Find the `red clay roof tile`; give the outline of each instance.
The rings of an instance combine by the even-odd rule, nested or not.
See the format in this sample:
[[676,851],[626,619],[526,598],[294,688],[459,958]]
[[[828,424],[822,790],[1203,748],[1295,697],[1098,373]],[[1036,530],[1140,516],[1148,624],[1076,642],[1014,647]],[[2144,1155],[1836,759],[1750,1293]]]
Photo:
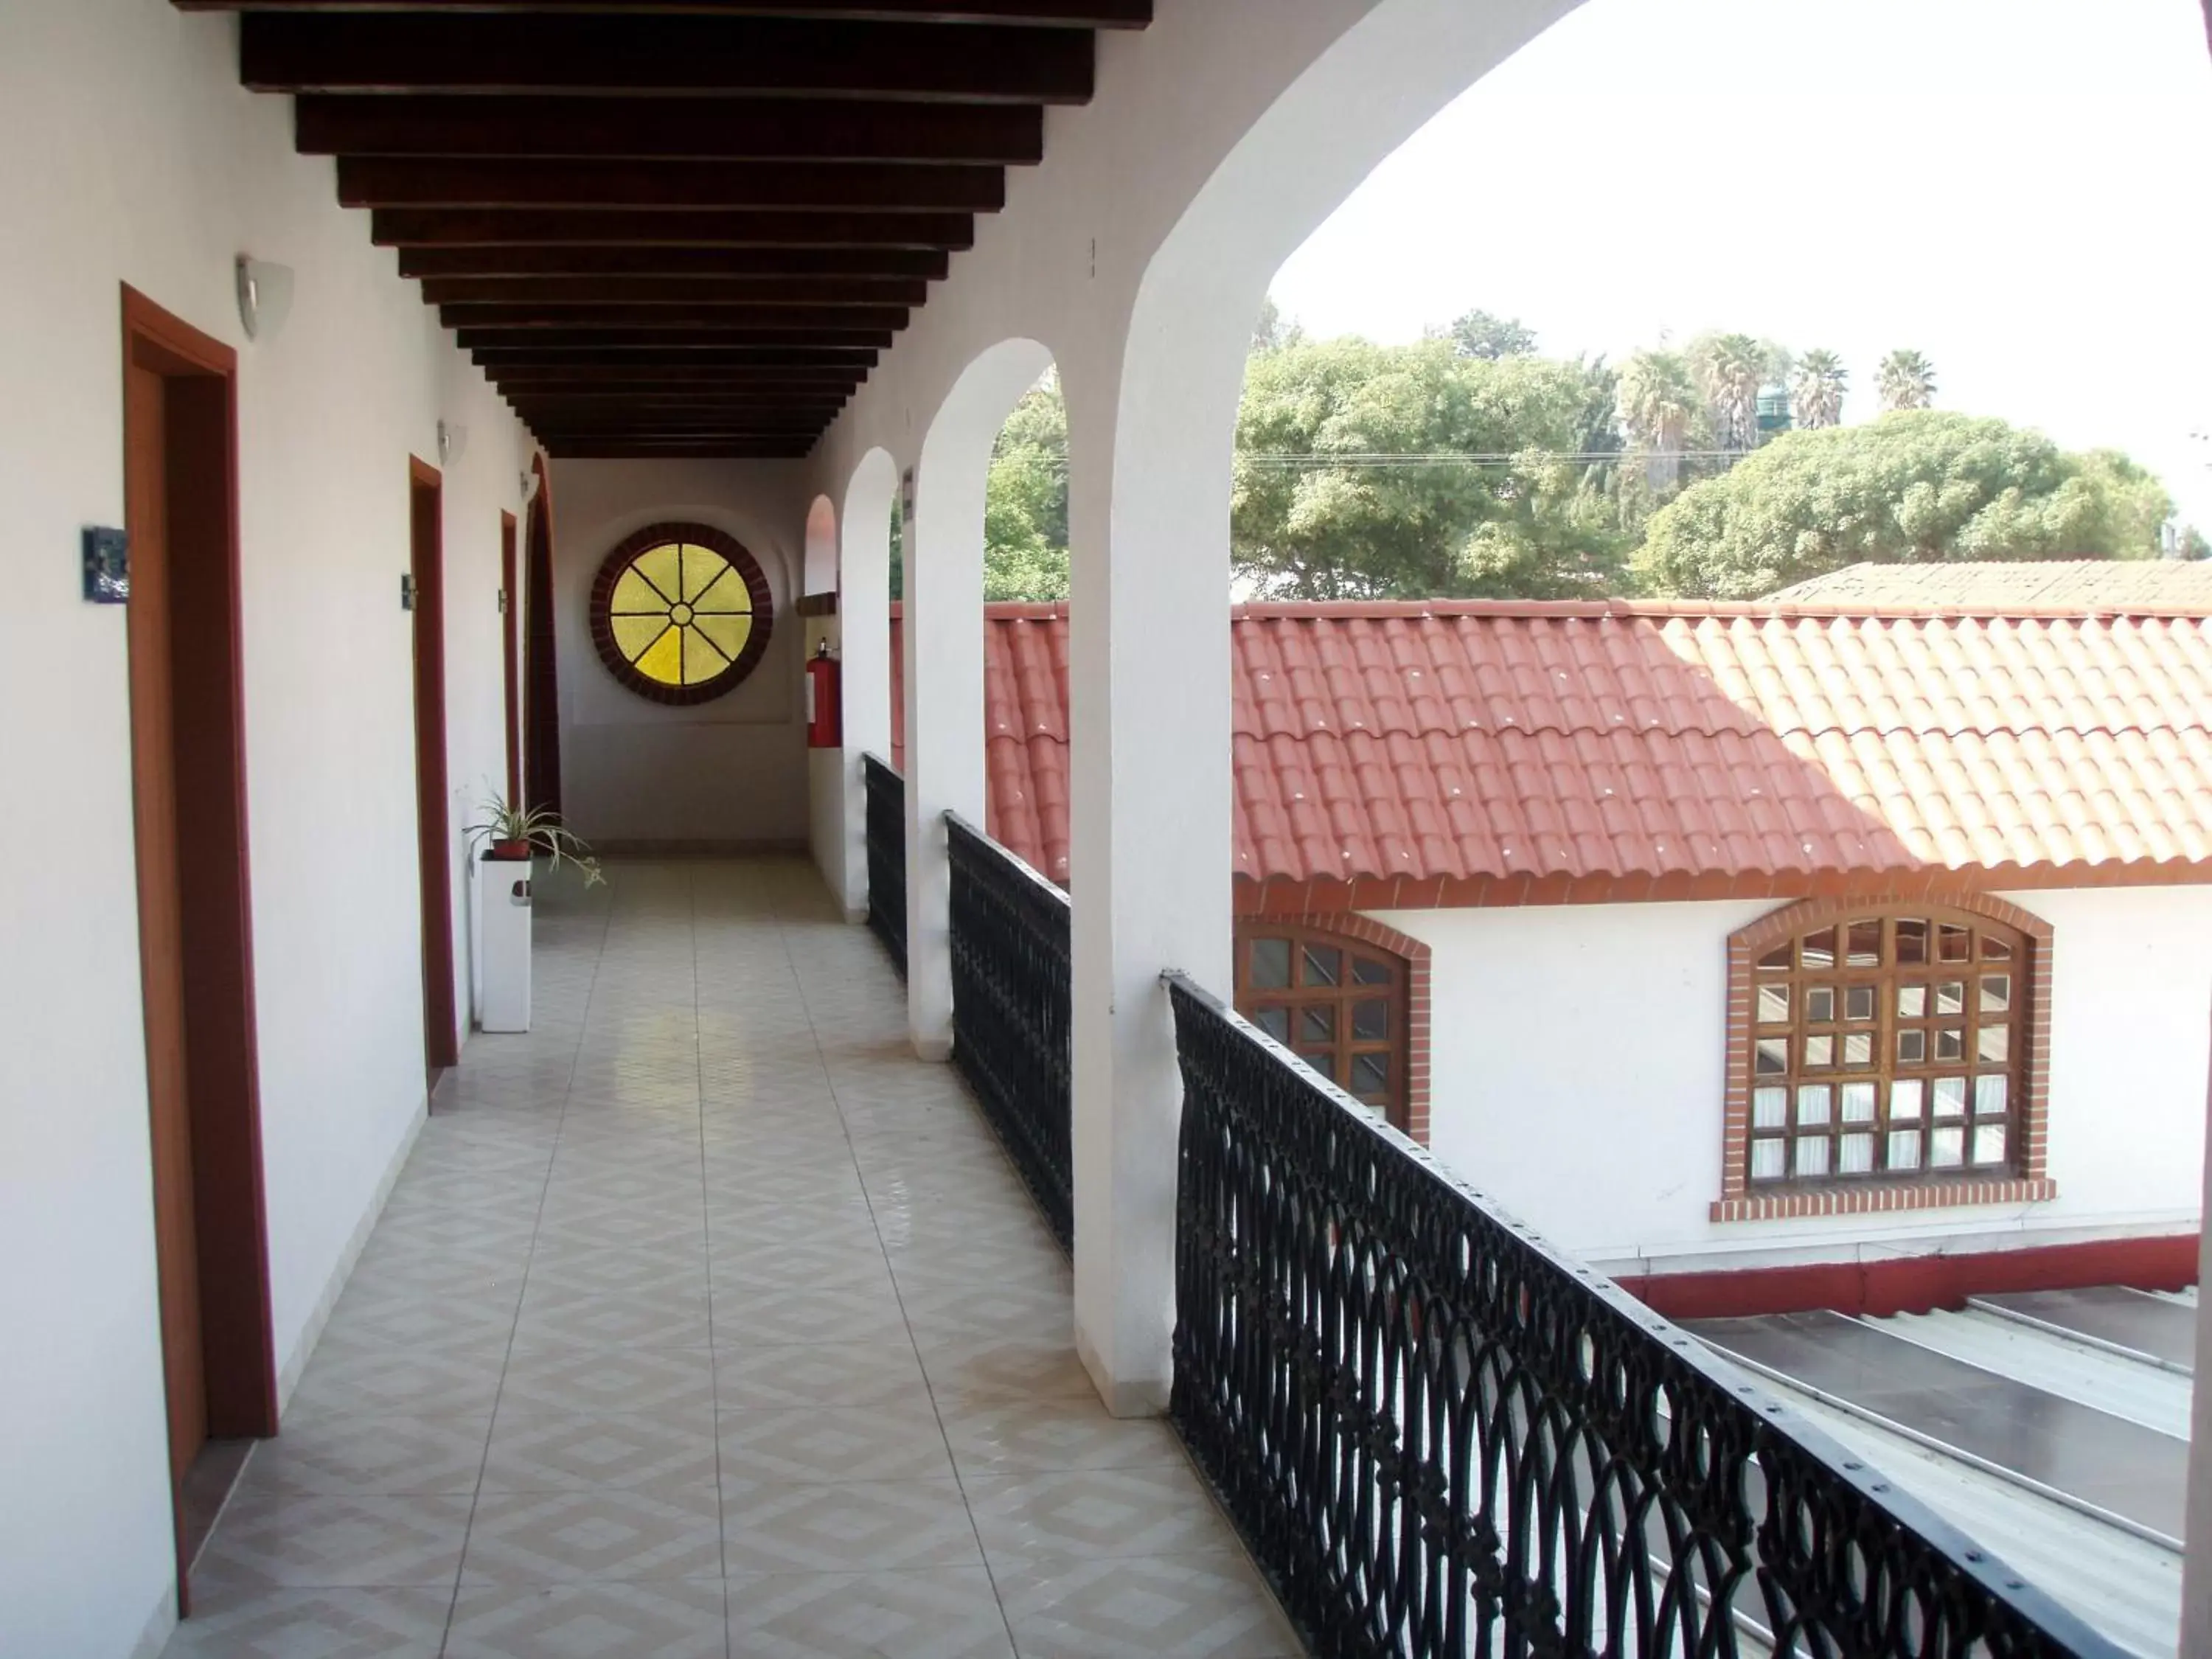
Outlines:
[[[1846,877],[2067,871],[2096,880],[2105,866],[2212,865],[2212,617],[2000,609],[1941,616],[1832,606],[1438,602],[1426,605],[1252,605],[1236,610],[1232,650],[1237,875],[1244,882],[1304,887],[1307,902],[1377,890],[1436,903],[1524,892],[1522,877],[1557,896],[1734,890],[1763,881],[1782,893]],[[1066,609],[994,605],[986,631],[988,830],[1058,882],[1068,880]]]

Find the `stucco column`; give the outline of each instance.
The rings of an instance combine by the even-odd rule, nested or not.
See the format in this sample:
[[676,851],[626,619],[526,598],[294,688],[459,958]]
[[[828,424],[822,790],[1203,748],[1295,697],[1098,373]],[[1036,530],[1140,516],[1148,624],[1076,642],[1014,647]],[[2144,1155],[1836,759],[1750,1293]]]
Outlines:
[[1070,657],[1074,1115],[1075,1336],[1078,1351],[1109,1411],[1124,1417],[1164,1410],[1170,1389],[1180,1076],[1163,969],[1179,968],[1220,995],[1231,992],[1231,817],[1229,509],[1232,433],[1249,321],[1239,315],[1212,363],[1200,340],[1157,339],[1131,344],[1119,399],[1086,424],[1071,396],[1071,528],[1074,550]]
[[906,530],[903,654],[908,826],[908,981],[910,1034],[916,1054],[929,1060],[949,1059],[953,1037],[948,920],[950,882],[944,814],[953,811],[980,827],[986,823],[983,673],[983,559],[988,477],[993,449],[1010,410],[1053,362],[1049,350],[1035,341],[1012,338],[982,351],[964,370],[930,422],[917,471],[915,519]]
[[848,486],[840,522],[839,605],[841,628],[842,752],[840,781],[842,835],[839,893],[848,922],[865,923],[869,904],[864,756],[874,754],[888,764],[892,759],[888,607],[889,521],[898,489],[897,467],[887,452],[874,450],[863,459]]
[[[2212,1654],[2212,1387],[2198,1387],[2193,1391],[2185,1519],[2185,1543],[2179,1652],[2187,1655]],[[2197,1317],[2195,1376],[2212,1379],[2212,1322],[2207,1321],[2201,1297],[2212,1276],[2212,1229],[2203,1229],[2201,1221],[2200,1246],[2199,1306]],[[2208,1134],[2203,1218],[2212,1219],[2212,1067],[2208,1067],[2207,1092]]]
[[904,532],[903,674],[909,1035],[917,1056],[934,1062],[949,1059],[952,1040],[952,997],[949,945],[949,869],[944,814],[951,810],[980,824],[984,819],[982,628],[983,472],[961,465],[941,447],[926,453],[916,478],[915,516]]

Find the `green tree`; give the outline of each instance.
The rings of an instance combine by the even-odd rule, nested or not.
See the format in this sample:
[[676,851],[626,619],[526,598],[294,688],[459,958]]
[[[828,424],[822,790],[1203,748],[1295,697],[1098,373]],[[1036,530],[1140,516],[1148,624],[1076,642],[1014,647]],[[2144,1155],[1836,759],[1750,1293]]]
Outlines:
[[1282,346],[1303,342],[1305,337],[1304,328],[1295,319],[1285,318],[1271,294],[1264,301],[1249,348],[1254,352],[1276,349]]
[[1624,363],[1618,378],[1618,410],[1620,427],[1629,444],[1644,454],[1647,489],[1655,495],[1671,489],[1680,479],[1681,453],[1701,413],[1701,402],[1691,369],[1682,355],[1665,350],[1644,350],[1632,355]]
[[1055,375],[1049,375],[1017,404],[996,441],[987,483],[984,584],[987,601],[1064,601],[1069,595],[1068,516],[1066,408]]
[[1460,356],[1493,361],[1504,357],[1534,354],[1537,346],[1536,336],[1517,319],[1501,318],[1480,309],[1463,313],[1450,325],[1444,337],[1451,340]]
[[1884,412],[1930,409],[1936,389],[1936,370],[1929,359],[1917,350],[1901,349],[1891,351],[1882,361],[1877,373],[1877,391]]
[[1579,454],[1593,393],[1589,368],[1534,356],[1466,357],[1444,338],[1395,348],[1353,337],[1289,345],[1252,359],[1240,416],[1231,528],[1237,574],[1263,597],[1310,599],[1445,596],[1565,597],[1603,592],[1620,574],[1626,544],[1609,503],[1586,488]]
[[1757,407],[1759,393],[1768,377],[1770,348],[1746,333],[1703,335],[1691,343],[1687,355],[1690,366],[1711,410],[1712,424],[1723,448],[1748,452],[1758,445]]
[[1849,376],[1837,354],[1822,349],[1808,351],[1796,364],[1790,381],[1792,413],[1797,429],[1815,429],[1838,425]]
[[1990,419],[1923,410],[1893,413],[1868,424],[1783,434],[1721,476],[1695,483],[1652,515],[1635,570],[1644,585],[1658,592],[1721,599],[1751,598],[1852,562],[2063,557],[2139,558],[2153,555],[2172,503],[2155,477],[2114,451],[2068,453],[2042,434]]

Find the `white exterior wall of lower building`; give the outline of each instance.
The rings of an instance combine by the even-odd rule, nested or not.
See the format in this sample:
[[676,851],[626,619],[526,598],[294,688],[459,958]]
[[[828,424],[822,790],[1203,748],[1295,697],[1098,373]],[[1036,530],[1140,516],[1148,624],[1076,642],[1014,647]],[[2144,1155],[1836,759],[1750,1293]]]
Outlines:
[[[368,230],[334,201],[331,161],[295,155],[289,104],[239,87],[235,21],[142,0],[11,0],[0,19],[0,1653],[120,1656],[162,1633],[174,1577],[155,1271],[137,916],[126,611],[83,603],[77,561],[80,527],[124,523],[121,283],[237,349],[245,715],[262,1114],[276,1361],[289,1383],[425,1107],[410,618],[398,597],[410,553],[409,455],[436,463],[439,419],[468,428],[466,451],[445,470],[445,588],[457,996],[466,1019],[468,954],[459,830],[477,780],[502,776],[499,512],[520,513],[523,435]],[[234,258],[243,252],[295,268],[295,299],[281,334],[246,343],[234,296]]]
[[1692,1272],[1941,1249],[1977,1249],[2187,1230],[2197,1225],[2203,1173],[2209,1011],[2212,1011],[2212,886],[2037,890],[2002,896],[2053,925],[2048,1170],[2059,1188],[2054,1202],[1757,1223],[1713,1223],[1708,1212],[1720,1184],[1728,936],[1777,906],[1765,902],[1601,904],[1377,913],[1376,919],[1431,946],[1431,1147],[1439,1157],[1557,1243],[1618,1271]]

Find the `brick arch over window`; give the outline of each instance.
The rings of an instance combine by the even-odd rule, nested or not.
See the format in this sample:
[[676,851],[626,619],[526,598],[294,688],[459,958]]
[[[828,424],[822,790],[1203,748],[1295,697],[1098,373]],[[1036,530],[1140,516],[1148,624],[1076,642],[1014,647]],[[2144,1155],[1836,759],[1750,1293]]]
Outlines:
[[[1812,898],[1771,913],[1731,935],[1729,944],[1724,1116],[1721,1194],[1710,1211],[1716,1222],[1764,1220],[1990,1204],[2014,1205],[2054,1199],[2057,1188],[2047,1174],[2047,1104],[2052,933],[2049,923],[2014,904],[1978,894],[1953,894],[1938,900],[1906,896]],[[1840,984],[1854,976],[1845,962],[1851,922],[1883,922],[1881,966],[1855,971],[1893,997],[1899,981],[1941,975],[1932,938],[1928,972],[1895,967],[1891,957],[1899,920],[1969,927],[1990,922],[2017,937],[2020,959],[2011,995],[2021,1002],[2014,1027],[2021,1042],[2006,1167],[1927,1170],[1909,1178],[1881,1171],[1808,1182],[1755,1181],[1751,1170],[1756,1054],[1761,1030],[1758,1006],[1760,959],[1796,939],[1832,926],[1838,930],[1835,977]],[[1867,1076],[1889,1077],[1898,1023],[1887,1010],[1873,1024],[1874,1041],[1887,1046]],[[1808,1010],[1791,1006],[1793,1041],[1802,1041]],[[1793,1047],[1784,1074],[1796,1082],[1800,1057]],[[1972,984],[1981,967],[1962,961],[1960,977]],[[1833,1073],[1838,1090],[1853,1074],[1839,1068]],[[1802,988],[1803,970],[1789,976]]]
[[[1335,1060],[1334,1080],[1355,1095],[1363,1095],[1352,1072],[1358,1051],[1387,1046],[1392,1073],[1389,1091],[1363,1096],[1409,1137],[1425,1146],[1430,1127],[1430,948],[1426,944],[1358,914],[1333,913],[1327,915],[1239,918],[1235,929],[1236,1001],[1239,1013],[1277,1034],[1258,1017],[1263,1006],[1294,1008],[1306,1002],[1328,1005],[1334,1025],[1327,1044],[1304,1044],[1294,1023],[1279,1033],[1288,1047],[1328,1048]],[[1306,987],[1302,945],[1310,941],[1358,957],[1386,959],[1394,974],[1389,985],[1360,986],[1346,970],[1343,987]],[[1272,986],[1255,983],[1253,944],[1264,939],[1291,941],[1293,967],[1289,985]],[[1380,996],[1390,1005],[1389,1036],[1385,1045],[1358,1040],[1350,1027],[1356,1004]]]

